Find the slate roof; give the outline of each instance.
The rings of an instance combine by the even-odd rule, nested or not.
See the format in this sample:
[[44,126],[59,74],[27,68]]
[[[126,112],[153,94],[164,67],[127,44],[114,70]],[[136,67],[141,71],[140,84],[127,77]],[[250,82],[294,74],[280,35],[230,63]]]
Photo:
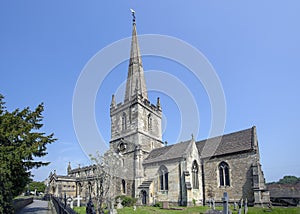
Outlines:
[[192,141],[190,140],[183,142],[167,146],[159,148],[152,150],[148,156],[143,162],[143,164],[147,164],[150,163],[163,161],[167,160],[180,158],[184,156],[184,155],[189,149]]
[[196,142],[196,145],[198,149],[199,153],[202,158],[217,156],[226,155],[234,153],[243,152],[251,150],[254,148],[254,144],[253,140],[255,136],[254,137],[254,133],[255,127],[253,127],[248,129],[216,137]]
[[300,183],[296,183],[298,184],[269,184],[267,185],[268,189],[270,192],[270,197],[273,198],[296,198],[300,199]]
[[[254,133],[255,127],[253,127],[248,129],[208,139],[196,142],[196,145],[201,158],[214,157],[212,156],[228,155],[233,153],[244,152],[254,149],[253,143]],[[167,160],[180,158],[184,156],[190,147],[192,140],[187,141],[152,150],[148,156],[143,163],[145,164],[163,161]]]

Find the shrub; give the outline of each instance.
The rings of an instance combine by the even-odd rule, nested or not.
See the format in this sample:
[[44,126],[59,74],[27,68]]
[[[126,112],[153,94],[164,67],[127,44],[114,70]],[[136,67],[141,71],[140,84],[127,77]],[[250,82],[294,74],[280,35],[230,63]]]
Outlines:
[[130,207],[134,205],[136,203],[137,199],[135,198],[133,198],[129,196],[121,195],[122,196],[118,196],[116,197],[116,201],[117,201],[119,197],[122,201],[121,204],[126,207]]
[[161,202],[157,202],[152,206],[155,207],[160,207],[161,208],[162,207],[162,203]]
[[196,206],[196,199],[193,198],[192,201],[194,206]]

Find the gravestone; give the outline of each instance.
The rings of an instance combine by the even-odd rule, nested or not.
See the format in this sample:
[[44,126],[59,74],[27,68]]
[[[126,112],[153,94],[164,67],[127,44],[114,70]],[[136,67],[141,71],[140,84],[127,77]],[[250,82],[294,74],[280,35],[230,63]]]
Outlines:
[[243,200],[242,198],[239,203],[239,207],[238,214],[242,214]]
[[67,205],[71,207],[72,209],[73,207],[73,199],[70,197],[68,197],[67,200]]
[[215,210],[215,201],[213,197],[212,202],[212,209]]
[[164,201],[163,203],[162,201],[162,209],[169,209],[169,202],[168,201]]
[[115,202],[113,198],[109,203],[109,214],[117,214],[118,213],[116,209],[114,207]]
[[247,214],[248,212],[248,203],[247,205],[248,201],[247,203],[247,197],[244,204],[244,214]]
[[238,210],[237,209],[237,204],[235,200],[233,206],[234,204],[234,211]]
[[123,207],[122,203],[122,199],[120,198],[118,198],[117,201],[117,209],[122,209]]
[[84,199],[80,197],[82,196],[78,195],[76,195],[78,196],[74,199],[77,200],[77,207],[80,207],[80,200]]
[[223,214],[228,214],[228,204],[229,200],[228,193],[226,192],[223,193],[223,199],[222,197],[223,203]]
[[216,210],[208,210],[204,213],[207,214],[222,214],[222,211]]
[[94,207],[94,205],[92,201],[91,196],[87,204],[86,210],[86,214],[96,214]]

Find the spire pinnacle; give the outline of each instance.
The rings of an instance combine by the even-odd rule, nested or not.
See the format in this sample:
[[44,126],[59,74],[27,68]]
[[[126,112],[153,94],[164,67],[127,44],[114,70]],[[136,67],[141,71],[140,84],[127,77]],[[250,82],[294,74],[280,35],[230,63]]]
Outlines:
[[116,105],[115,97],[113,93],[111,103],[111,108],[114,108]]
[[133,21],[134,21],[133,25],[132,36],[130,55],[130,56],[126,86],[125,98],[124,101],[126,101],[131,100],[134,95],[140,95],[144,98],[148,99],[147,90],[144,76],[144,72],[142,64],[142,62],[138,40],[136,28],[134,12],[132,12],[133,16]]

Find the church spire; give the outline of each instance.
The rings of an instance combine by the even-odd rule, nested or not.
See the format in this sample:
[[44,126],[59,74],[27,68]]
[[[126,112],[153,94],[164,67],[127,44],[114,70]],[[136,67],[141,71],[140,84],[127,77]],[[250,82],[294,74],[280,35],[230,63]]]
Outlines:
[[136,27],[135,18],[135,11],[131,10],[133,18],[133,24],[132,37],[130,55],[130,59],[129,63],[127,80],[126,85],[125,99],[123,100],[126,101],[130,100],[136,95],[140,95],[144,98],[148,99],[147,90],[144,76],[144,72],[142,64],[142,58],[141,60],[140,50],[138,42]]

